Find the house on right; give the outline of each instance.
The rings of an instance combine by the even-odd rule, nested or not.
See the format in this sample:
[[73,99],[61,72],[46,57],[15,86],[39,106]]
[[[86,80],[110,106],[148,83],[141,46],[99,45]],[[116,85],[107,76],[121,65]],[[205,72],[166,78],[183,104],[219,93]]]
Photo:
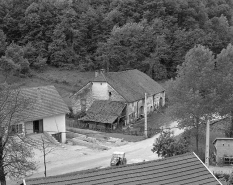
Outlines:
[[216,163],[219,165],[232,165],[233,163],[233,138],[216,138],[213,143],[214,144],[215,150],[214,154],[216,159]]

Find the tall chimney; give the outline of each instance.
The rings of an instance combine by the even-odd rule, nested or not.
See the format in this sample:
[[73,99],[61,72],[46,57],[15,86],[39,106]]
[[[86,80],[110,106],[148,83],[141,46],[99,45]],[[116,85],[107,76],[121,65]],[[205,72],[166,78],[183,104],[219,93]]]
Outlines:
[[104,74],[105,73],[105,69],[100,69],[100,73]]
[[99,74],[99,70],[96,70],[95,72],[95,76],[96,78]]

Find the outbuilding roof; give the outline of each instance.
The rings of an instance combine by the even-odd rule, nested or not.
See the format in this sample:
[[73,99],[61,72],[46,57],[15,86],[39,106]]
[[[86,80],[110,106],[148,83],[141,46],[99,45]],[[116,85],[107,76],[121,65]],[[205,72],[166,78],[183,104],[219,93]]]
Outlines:
[[80,120],[85,121],[89,121],[105,123],[113,123],[120,115],[121,117],[122,112],[126,105],[124,102],[113,101],[105,100],[98,100],[94,101],[90,108],[87,111],[85,116],[79,119]]
[[126,165],[93,170],[89,170],[76,172],[55,176],[45,178],[25,179],[26,185],[53,185],[51,184],[68,185],[74,184],[83,185],[148,185],[182,185],[186,184],[195,185],[221,185],[220,181],[217,180],[215,176],[211,173],[203,163],[196,155],[195,153],[187,153],[189,154],[180,155],[159,160],[149,161],[145,162]]
[[31,100],[32,104],[31,106],[32,108],[24,112],[25,116],[24,115],[25,119],[24,121],[31,121],[60,114],[67,113],[69,112],[68,106],[65,103],[54,86],[53,85],[49,86],[45,86],[28,88],[23,88],[21,91],[22,95]]
[[233,138],[216,138],[213,142],[214,145],[217,141],[218,140],[226,140],[224,141],[228,140],[232,140],[233,142]]
[[147,75],[144,73],[136,69],[132,70],[128,70],[119,72],[111,72],[101,73],[96,77],[94,78],[93,82],[108,82],[108,84],[112,87],[128,102],[134,102],[144,98],[145,94],[146,93],[150,95],[152,95],[160,93],[166,90],[162,87],[162,86]]

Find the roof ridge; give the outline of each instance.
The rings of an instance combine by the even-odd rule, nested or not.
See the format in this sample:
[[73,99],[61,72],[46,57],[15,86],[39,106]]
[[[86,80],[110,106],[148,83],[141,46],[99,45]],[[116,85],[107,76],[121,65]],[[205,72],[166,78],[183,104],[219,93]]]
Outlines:
[[68,173],[54,176],[44,177],[28,179],[28,180],[33,181],[44,179],[50,179],[59,178],[65,176],[71,176],[75,174],[79,174],[79,175],[91,173],[98,171],[105,171],[110,169],[119,168],[123,168],[127,166],[138,166],[144,164],[155,162],[166,161],[166,160],[179,158],[185,156],[193,156],[197,157],[192,153],[194,152],[190,152],[180,155],[173,156],[165,158],[159,159],[148,161],[139,162],[139,163],[128,164],[121,166],[112,166],[100,169],[98,168],[84,170],[73,172]]

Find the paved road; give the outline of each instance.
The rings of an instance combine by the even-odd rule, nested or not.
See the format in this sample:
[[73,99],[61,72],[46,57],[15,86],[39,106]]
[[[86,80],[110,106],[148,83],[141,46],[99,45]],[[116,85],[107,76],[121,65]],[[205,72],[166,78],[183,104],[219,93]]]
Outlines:
[[[104,151],[93,151],[93,153],[89,153],[88,155],[84,155],[70,158],[70,159],[58,162],[55,164],[48,164],[48,168],[47,173],[49,176],[61,174],[76,171],[84,170],[99,167],[107,167],[111,164],[110,163],[111,156],[114,151],[122,151],[126,153],[127,163],[131,163],[140,162],[144,160],[153,160],[158,159],[157,155],[151,151],[154,141],[159,135],[159,133],[152,138],[151,138],[141,141],[134,143],[129,143],[126,145],[118,147],[111,148],[110,150]],[[43,176],[43,169],[39,169],[41,170],[37,173],[32,176],[34,177],[39,177]],[[174,134],[177,135],[183,132],[182,131],[176,128],[173,128]],[[170,127],[174,127],[176,126],[176,122],[175,122],[170,125]]]

